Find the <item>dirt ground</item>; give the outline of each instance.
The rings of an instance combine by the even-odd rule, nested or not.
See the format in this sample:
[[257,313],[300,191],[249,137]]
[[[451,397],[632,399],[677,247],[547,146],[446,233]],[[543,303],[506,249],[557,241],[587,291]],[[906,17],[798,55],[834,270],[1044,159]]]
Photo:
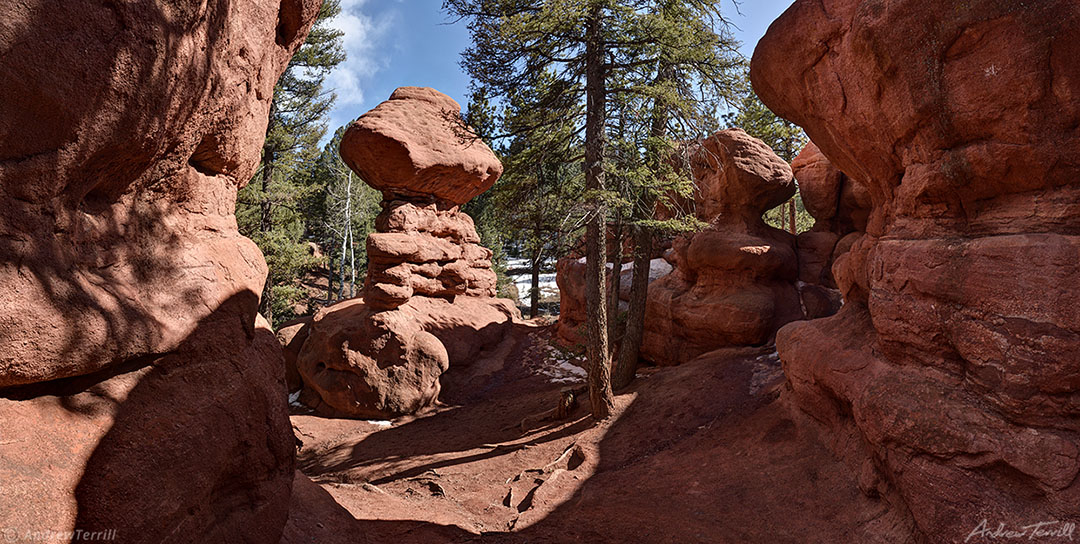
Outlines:
[[597,425],[588,414],[587,399],[564,421],[521,422],[554,407],[562,389],[580,381],[561,353],[548,345],[553,329],[539,322],[519,324],[504,344],[465,369],[451,369],[444,378],[443,405],[421,416],[380,423],[320,418],[296,406],[292,419],[301,447],[291,516],[283,542],[354,543],[488,542],[493,543],[604,542],[686,543],[884,542],[893,520],[883,504],[860,493],[851,469],[832,457],[818,439],[815,426],[780,399],[784,380],[778,359],[768,348],[714,352],[680,367],[642,369],[631,388],[617,396],[615,416]]

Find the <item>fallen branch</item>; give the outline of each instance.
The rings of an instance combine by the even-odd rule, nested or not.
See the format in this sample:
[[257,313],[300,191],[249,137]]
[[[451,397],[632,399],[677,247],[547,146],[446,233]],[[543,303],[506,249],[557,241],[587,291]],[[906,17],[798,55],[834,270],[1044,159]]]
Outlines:
[[560,398],[556,407],[546,411],[523,418],[519,426],[521,432],[525,433],[534,426],[545,421],[560,420],[568,418],[577,406],[577,399],[588,391],[587,386],[563,388],[560,392]]

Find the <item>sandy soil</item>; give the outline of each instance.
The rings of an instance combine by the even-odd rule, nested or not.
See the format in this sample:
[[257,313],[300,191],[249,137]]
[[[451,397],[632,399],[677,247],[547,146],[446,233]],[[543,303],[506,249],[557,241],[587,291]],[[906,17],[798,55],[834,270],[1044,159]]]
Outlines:
[[292,420],[301,442],[292,513],[283,543],[531,542],[711,542],[884,542],[893,522],[884,505],[859,493],[853,472],[829,454],[817,437],[815,426],[779,399],[784,382],[778,359],[768,349],[716,351],[680,367],[642,370],[634,384],[618,397],[614,416],[598,425],[588,414],[587,400],[567,420],[530,423],[522,433],[522,420],[554,407],[562,389],[575,383],[563,354],[548,345],[552,327],[522,323],[504,344],[465,369],[451,369],[444,380],[443,405],[423,415],[387,423],[326,419],[295,410]]

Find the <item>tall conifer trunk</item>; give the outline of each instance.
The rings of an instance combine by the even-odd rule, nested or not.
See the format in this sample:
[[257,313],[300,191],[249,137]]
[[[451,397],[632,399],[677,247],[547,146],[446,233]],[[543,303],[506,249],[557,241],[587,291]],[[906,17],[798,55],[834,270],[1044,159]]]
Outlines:
[[[652,216],[656,203],[656,198],[653,192],[646,189],[638,205],[634,207],[633,218],[636,222],[633,227],[634,253],[633,270],[625,331],[622,338],[618,360],[613,371],[613,389],[620,389],[632,382],[637,369],[643,337],[653,239],[652,232],[639,222]],[[668,110],[669,106],[658,98],[654,104],[650,130],[652,138],[657,142],[663,139],[667,136]],[[672,78],[672,68],[662,49],[658,61],[655,85],[661,86]],[[663,163],[668,157],[657,155],[650,158],[654,177],[659,177]]]
[[608,341],[607,313],[605,303],[605,254],[604,240],[605,208],[599,193],[604,187],[604,167],[606,104],[605,81],[605,47],[602,29],[602,5],[594,0],[586,21],[586,92],[585,189],[588,194],[586,205],[589,216],[586,228],[586,287],[585,291],[588,331],[587,355],[590,365],[588,377],[592,416],[599,420],[607,419],[615,406],[611,383]]

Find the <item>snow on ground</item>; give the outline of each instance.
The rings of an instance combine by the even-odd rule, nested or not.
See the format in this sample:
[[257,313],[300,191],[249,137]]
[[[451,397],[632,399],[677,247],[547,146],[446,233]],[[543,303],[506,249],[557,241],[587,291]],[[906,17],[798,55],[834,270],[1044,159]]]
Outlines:
[[[508,274],[517,287],[519,295],[519,304],[528,305],[530,301],[531,277],[529,270],[531,266],[529,259],[521,258],[509,258],[507,262]],[[559,292],[556,281],[556,275],[553,271],[549,273],[541,273],[539,285],[541,298],[548,296],[558,296]],[[544,263],[542,269],[554,269],[555,261],[551,260]]]
[[550,383],[571,384],[585,383],[587,371],[581,366],[580,358],[573,353],[551,344],[546,336],[538,334],[531,334],[532,340],[529,349],[529,355],[526,359],[529,369],[533,374],[546,377]]

